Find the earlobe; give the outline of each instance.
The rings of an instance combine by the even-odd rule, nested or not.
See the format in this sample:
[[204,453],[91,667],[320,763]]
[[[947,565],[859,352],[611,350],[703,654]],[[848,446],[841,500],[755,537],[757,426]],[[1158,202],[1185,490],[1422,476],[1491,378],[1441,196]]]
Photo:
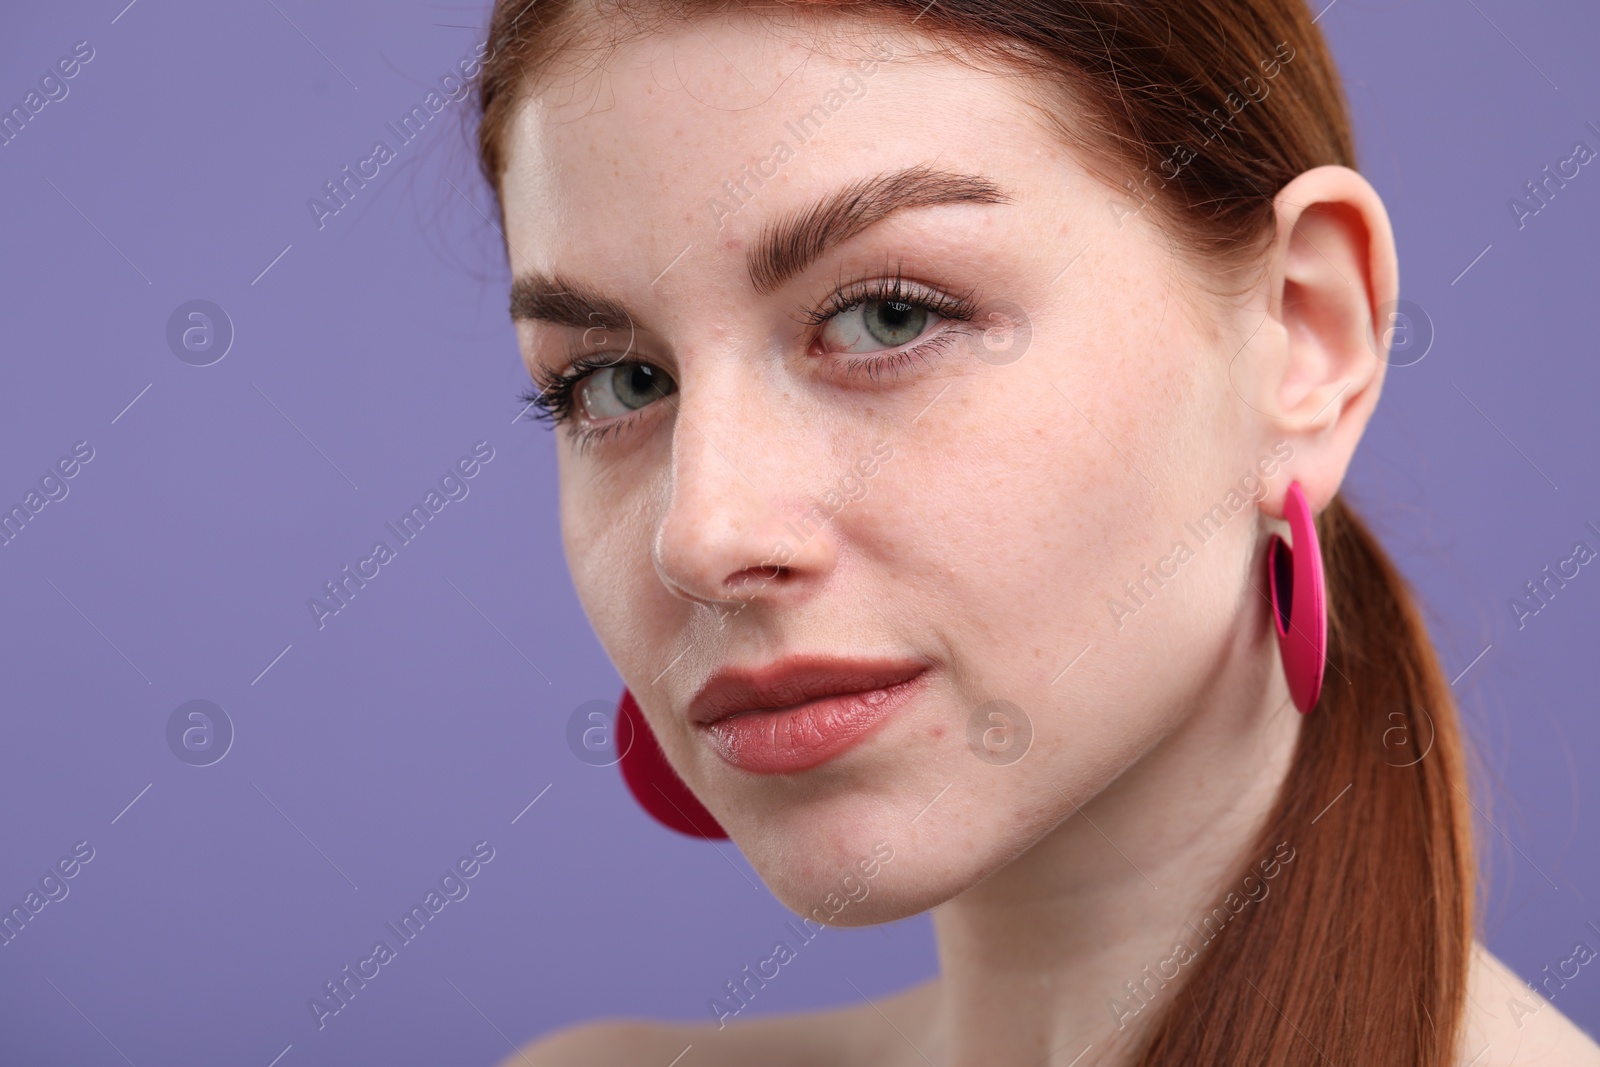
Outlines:
[[1273,437],[1287,437],[1296,448],[1292,476],[1299,481],[1313,511],[1320,511],[1335,495],[1377,400],[1388,364],[1373,322],[1376,310],[1397,296],[1397,265],[1392,231],[1381,199],[1361,175],[1346,167],[1324,166],[1305,172],[1281,190],[1275,200],[1278,227],[1269,297],[1269,319],[1275,320],[1281,352],[1262,366],[1266,376],[1256,391],[1269,418],[1261,430]]

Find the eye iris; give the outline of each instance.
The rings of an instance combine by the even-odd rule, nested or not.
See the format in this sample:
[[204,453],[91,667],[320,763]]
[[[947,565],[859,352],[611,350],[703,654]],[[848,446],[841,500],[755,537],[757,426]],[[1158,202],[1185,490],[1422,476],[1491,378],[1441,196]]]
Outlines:
[[863,319],[869,333],[879,342],[888,345],[901,345],[915,339],[925,327],[929,313],[927,309],[914,304],[893,300],[872,301],[863,308]]
[[674,391],[671,380],[656,368],[644,363],[632,363],[613,369],[610,375],[613,395],[627,408],[638,409]]

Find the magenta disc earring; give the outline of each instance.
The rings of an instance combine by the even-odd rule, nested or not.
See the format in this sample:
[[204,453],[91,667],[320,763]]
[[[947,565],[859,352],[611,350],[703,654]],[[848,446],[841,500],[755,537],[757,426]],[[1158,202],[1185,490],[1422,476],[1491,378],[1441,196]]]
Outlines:
[[659,823],[686,835],[708,839],[725,839],[729,836],[672,767],[631,692],[625,688],[619,701],[615,727],[617,745],[624,753],[619,762],[625,783],[637,802]]
[[1285,516],[1290,528],[1292,546],[1275,533],[1271,538],[1267,554],[1271,603],[1280,652],[1291,697],[1301,714],[1309,713],[1316,705],[1322,688],[1326,658],[1327,620],[1323,561],[1313,516],[1297,480],[1288,486],[1285,503]]

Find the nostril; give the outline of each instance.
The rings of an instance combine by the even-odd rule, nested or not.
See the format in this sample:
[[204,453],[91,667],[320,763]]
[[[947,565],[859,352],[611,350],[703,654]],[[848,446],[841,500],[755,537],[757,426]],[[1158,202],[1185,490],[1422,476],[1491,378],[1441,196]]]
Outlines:
[[767,565],[747,568],[730,577],[727,582],[737,591],[742,592],[752,586],[758,587],[764,584],[783,581],[790,574],[790,568],[783,565]]

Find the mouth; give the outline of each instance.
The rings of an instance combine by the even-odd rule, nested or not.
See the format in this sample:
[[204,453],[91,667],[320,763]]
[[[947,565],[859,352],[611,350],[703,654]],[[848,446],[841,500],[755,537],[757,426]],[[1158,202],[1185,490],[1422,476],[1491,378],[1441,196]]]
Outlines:
[[929,683],[929,663],[912,660],[849,660],[819,657],[793,657],[761,668],[718,672],[691,701],[690,717],[722,760],[744,770],[764,774],[798,773],[832,760],[863,741]]

